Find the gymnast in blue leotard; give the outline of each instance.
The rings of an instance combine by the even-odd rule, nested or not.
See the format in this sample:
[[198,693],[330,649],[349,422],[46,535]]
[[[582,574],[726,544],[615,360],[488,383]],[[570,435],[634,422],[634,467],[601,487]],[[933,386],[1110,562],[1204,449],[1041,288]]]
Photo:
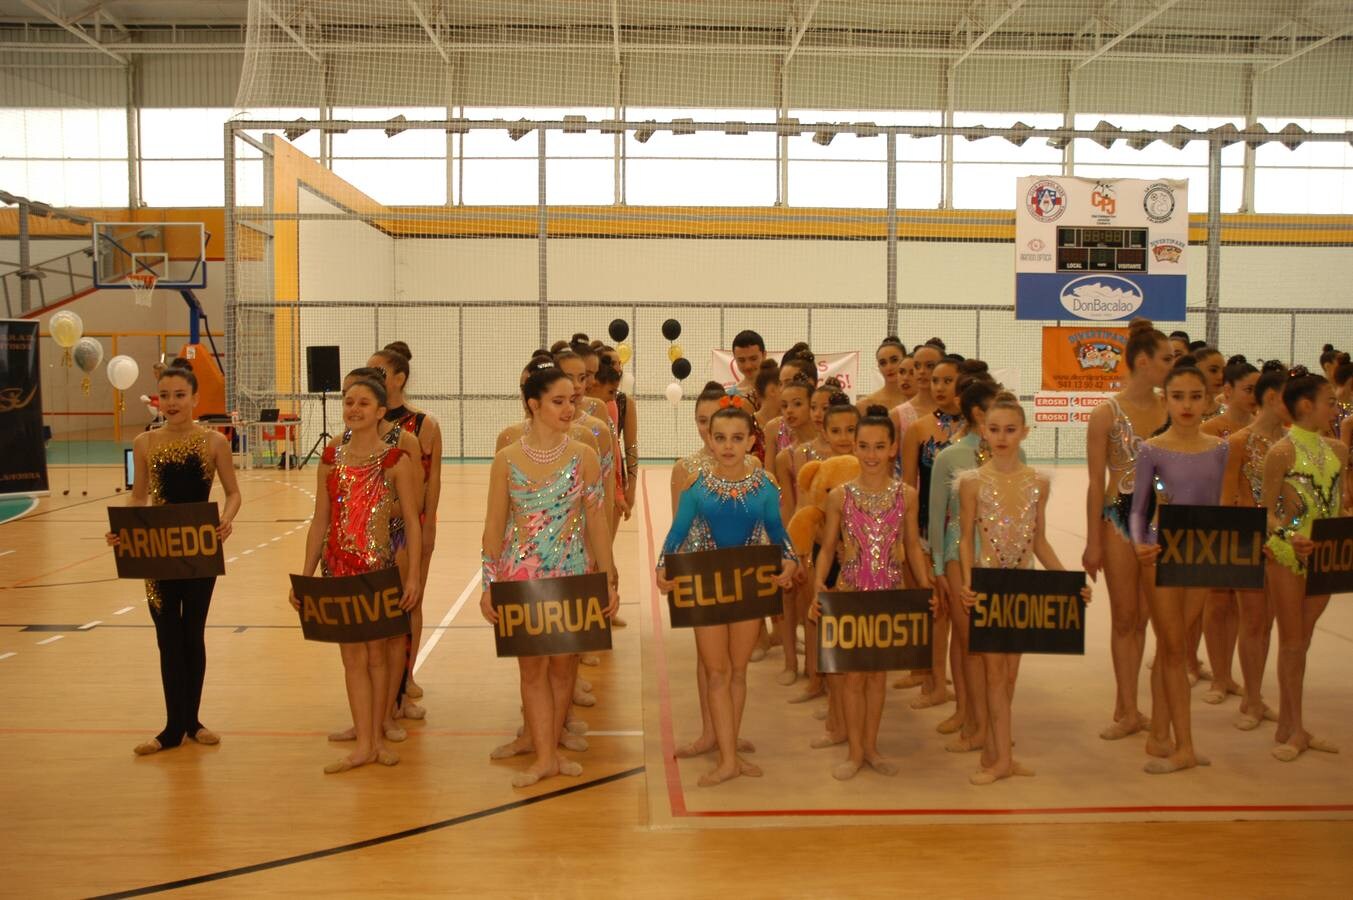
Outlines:
[[[747,473],[744,457],[750,445],[753,426],[749,405],[739,397],[726,397],[710,420],[710,446],[715,460],[702,470],[693,485],[682,494],[658,562],[657,583],[660,590],[669,591],[673,587],[665,573],[665,555],[678,552],[694,528],[706,529],[716,549],[768,542],[779,547],[784,564],[777,580],[782,589],[791,587],[797,561],[779,513],[779,492],[761,468]],[[719,749],[719,766],[699,778],[700,786],[712,786],[742,775],[760,777],[761,769],[737,756],[738,736],[746,695],[746,669],[760,631],[759,618],[724,625],[700,626],[694,628],[699,656],[707,674],[708,702]]]

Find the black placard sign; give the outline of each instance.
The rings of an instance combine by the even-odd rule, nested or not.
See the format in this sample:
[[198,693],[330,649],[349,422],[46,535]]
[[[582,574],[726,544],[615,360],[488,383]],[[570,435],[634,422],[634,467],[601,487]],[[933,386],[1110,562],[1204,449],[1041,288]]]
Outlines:
[[1264,559],[1263,552],[1266,512],[1261,508],[1162,504],[1159,508],[1158,535],[1161,551],[1156,562],[1156,585],[1166,587],[1249,588],[1261,589],[1264,585]]
[[398,569],[393,567],[359,575],[321,578],[291,575],[293,593],[300,603],[299,613],[304,639],[330,643],[352,643],[377,640],[410,633],[409,614],[399,606],[403,593]]
[[1317,519],[1313,524],[1311,539],[1316,545],[1308,561],[1308,572],[1306,586],[1306,596],[1316,596],[1338,593],[1353,592],[1353,517]]
[[972,588],[977,596],[970,618],[970,651],[974,653],[1026,653],[1084,655],[1085,602],[1081,596],[1086,573],[1019,569],[976,568],[972,574]]
[[817,595],[822,613],[818,626],[818,670],[825,673],[866,672],[929,668],[931,664],[931,631],[930,590],[915,589],[857,592],[824,592]]
[[224,557],[216,530],[219,523],[218,507],[214,502],[154,505],[108,507],[110,530],[120,537],[114,549],[118,578],[175,580],[224,575]]
[[492,584],[489,598],[499,617],[494,629],[497,657],[527,657],[561,655],[611,650],[611,624],[605,613],[609,600],[607,577],[604,572],[582,575],[519,581],[499,581]]
[[665,555],[665,576],[675,584],[667,596],[671,625],[675,628],[728,624],[782,614],[782,591],[775,580],[782,567],[780,547],[768,545],[751,545],[706,551]]
[[0,494],[44,494],[49,490],[44,436],[39,333],[39,321],[0,319]]

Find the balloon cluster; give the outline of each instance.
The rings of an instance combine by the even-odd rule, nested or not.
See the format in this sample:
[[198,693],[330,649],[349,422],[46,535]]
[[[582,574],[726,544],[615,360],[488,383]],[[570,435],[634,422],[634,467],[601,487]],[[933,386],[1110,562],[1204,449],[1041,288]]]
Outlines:
[[[90,376],[102,362],[104,351],[102,343],[93,337],[84,336],[82,318],[70,310],[60,310],[52,316],[48,324],[49,331],[55,342],[64,350],[63,365],[70,367],[73,362],[84,374],[81,387],[84,394],[90,394]],[[125,391],[133,385],[139,376],[139,368],[135,360],[125,355],[118,355],[108,361],[106,372],[109,381],[116,390]],[[119,409],[123,408],[119,397]]]
[[[623,319],[616,318],[608,325],[608,334],[616,344],[616,354],[622,368],[630,362],[633,352],[632,346],[626,340],[629,335],[630,329],[629,324]],[[634,394],[634,377],[630,372],[622,370],[620,385],[620,390],[628,394]]]
[[664,337],[671,342],[668,353],[672,374],[676,380],[670,383],[665,390],[665,395],[671,404],[675,405],[679,403],[684,393],[681,382],[691,374],[692,368],[690,361],[684,357],[684,352],[680,344],[676,343],[683,328],[677,319],[667,319],[662,323],[661,330]]

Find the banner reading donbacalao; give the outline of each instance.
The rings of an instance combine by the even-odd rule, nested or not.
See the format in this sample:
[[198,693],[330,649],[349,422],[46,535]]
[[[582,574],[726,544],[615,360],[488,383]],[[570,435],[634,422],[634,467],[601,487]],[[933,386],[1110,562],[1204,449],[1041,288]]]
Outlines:
[[43,433],[38,330],[37,321],[0,319],[0,338],[3,342],[3,351],[0,355],[0,494],[46,494],[49,489]]

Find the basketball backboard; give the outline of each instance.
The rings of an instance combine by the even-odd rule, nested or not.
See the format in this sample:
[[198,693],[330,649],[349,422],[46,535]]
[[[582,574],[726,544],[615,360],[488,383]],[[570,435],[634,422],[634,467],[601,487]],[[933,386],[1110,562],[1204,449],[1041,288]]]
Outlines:
[[128,289],[132,286],[128,277],[133,273],[153,274],[157,278],[156,288],[173,290],[205,288],[207,280],[205,249],[210,236],[201,222],[94,222],[93,227],[94,287],[109,289]]

